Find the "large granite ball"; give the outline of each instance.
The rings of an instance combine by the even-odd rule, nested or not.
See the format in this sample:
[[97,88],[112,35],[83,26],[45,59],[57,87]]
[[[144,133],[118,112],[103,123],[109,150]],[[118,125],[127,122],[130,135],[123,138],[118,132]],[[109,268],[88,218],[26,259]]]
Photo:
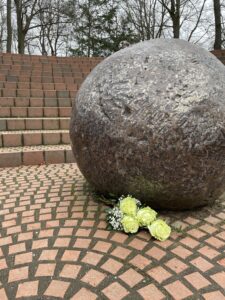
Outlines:
[[96,190],[104,194],[111,193],[118,195],[124,195],[131,194],[154,208],[179,209],[189,209],[211,203],[225,190],[225,68],[219,60],[208,52],[196,46],[181,40],[158,39],[139,43],[119,51],[106,59],[95,68],[87,78],[80,89],[73,108],[70,131],[74,155],[81,171],[88,181],[94,186]]

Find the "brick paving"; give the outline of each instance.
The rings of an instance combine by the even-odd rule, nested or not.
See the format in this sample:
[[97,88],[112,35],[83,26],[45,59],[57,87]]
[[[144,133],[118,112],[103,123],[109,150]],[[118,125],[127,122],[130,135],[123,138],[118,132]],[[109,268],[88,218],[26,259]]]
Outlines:
[[173,226],[183,230],[174,230],[169,240],[162,243],[152,240],[147,232],[142,231],[136,235],[128,236],[120,232],[107,231],[105,220],[105,204],[96,201],[88,190],[88,186],[76,165],[71,163],[50,165],[28,166],[0,169],[0,222],[1,226],[0,237],[0,299],[73,299],[77,300],[108,299],[112,300],[129,299],[147,299],[151,300],[170,299],[190,299],[225,300],[225,201],[221,199],[213,207],[182,213],[162,212],[163,217],[167,219]]

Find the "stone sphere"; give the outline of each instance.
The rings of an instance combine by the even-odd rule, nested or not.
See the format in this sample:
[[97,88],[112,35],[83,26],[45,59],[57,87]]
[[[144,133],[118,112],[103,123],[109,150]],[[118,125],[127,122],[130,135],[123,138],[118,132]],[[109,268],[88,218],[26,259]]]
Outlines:
[[71,121],[70,133],[74,155],[81,171],[87,180],[98,191],[104,194],[111,193],[119,196],[129,194],[136,197],[153,208],[178,210],[189,209],[213,203],[225,190],[225,68],[217,58],[205,50],[182,40],[168,39],[158,39],[139,43],[121,50],[106,59],[97,66],[86,79],[80,89],[74,104]]

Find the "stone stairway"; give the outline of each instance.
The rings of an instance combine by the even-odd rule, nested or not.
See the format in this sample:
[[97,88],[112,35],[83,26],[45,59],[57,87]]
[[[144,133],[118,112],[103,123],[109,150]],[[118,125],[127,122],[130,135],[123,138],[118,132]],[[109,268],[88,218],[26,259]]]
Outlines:
[[69,135],[69,124],[72,104],[79,88],[84,79],[90,72],[102,59],[100,58],[65,58],[8,54],[0,53],[0,167],[12,167],[22,165],[29,165],[72,162],[74,161],[71,149]]

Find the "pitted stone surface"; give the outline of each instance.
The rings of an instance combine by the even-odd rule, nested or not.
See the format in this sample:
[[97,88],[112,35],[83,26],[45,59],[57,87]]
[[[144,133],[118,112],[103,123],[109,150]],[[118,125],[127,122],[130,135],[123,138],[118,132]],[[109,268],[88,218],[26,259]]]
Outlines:
[[211,203],[223,192],[225,185],[225,137],[225,68],[213,55],[198,47],[181,40],[158,39],[153,41],[147,41],[119,51],[99,64],[84,82],[77,96],[73,110],[70,133],[73,146],[73,151],[79,166],[86,179],[99,191],[103,193],[112,193],[120,195],[132,194],[155,208],[187,209]]

